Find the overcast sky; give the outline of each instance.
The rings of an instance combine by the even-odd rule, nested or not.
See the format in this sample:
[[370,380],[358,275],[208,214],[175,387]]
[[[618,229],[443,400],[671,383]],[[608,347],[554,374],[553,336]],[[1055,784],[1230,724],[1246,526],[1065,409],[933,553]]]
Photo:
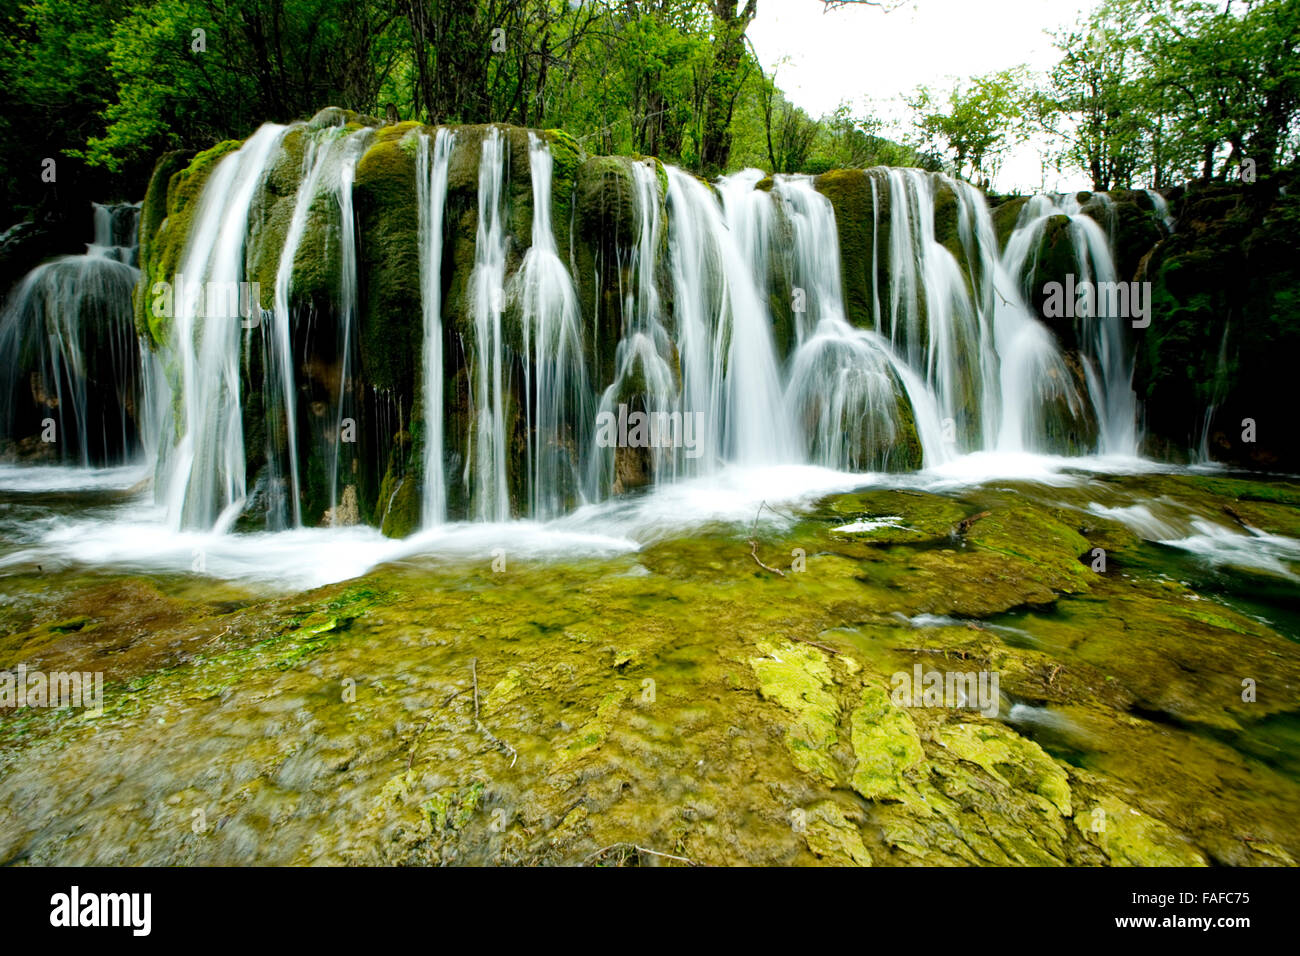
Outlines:
[[[871,113],[904,126],[908,115],[901,98],[922,84],[946,90],[954,80],[1022,64],[1043,72],[1057,59],[1048,31],[1072,24],[1081,12],[1094,6],[1099,0],[911,0],[888,14],[876,8],[856,4],[824,12],[821,0],[757,0],[758,11],[747,32],[765,69],[777,69],[777,83],[794,103],[816,117],[830,112],[847,99],[859,116]],[[994,185],[1001,191],[1038,189],[1043,177],[1038,145],[1030,144],[1009,155]],[[1086,188],[1088,179],[1080,172],[1069,172],[1063,177],[1048,169],[1048,189]]]

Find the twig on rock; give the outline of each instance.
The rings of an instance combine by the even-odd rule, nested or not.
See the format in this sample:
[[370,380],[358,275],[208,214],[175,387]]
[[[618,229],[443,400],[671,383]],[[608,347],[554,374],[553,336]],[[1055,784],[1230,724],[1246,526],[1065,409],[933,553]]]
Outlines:
[[471,664],[474,698],[474,712],[476,729],[487,738],[490,743],[497,749],[511,756],[511,763],[509,767],[513,768],[518,757],[517,750],[511,745],[497,737],[485,727],[479,718],[479,698],[476,666],[478,658],[472,658]]
[[591,854],[583,862],[588,863],[594,859],[600,857],[613,850],[620,849],[629,849],[638,853],[642,853],[673,860],[692,866],[697,865],[687,858],[649,849],[632,843],[620,842],[605,847]]
[[963,536],[968,532],[973,524],[979,520],[990,515],[991,511],[984,511],[961,520],[955,527],[954,531],[956,535]]
[[777,568],[765,564],[757,555],[757,540],[751,539],[749,543],[751,544],[751,556],[760,567],[781,577],[785,577],[785,572]]

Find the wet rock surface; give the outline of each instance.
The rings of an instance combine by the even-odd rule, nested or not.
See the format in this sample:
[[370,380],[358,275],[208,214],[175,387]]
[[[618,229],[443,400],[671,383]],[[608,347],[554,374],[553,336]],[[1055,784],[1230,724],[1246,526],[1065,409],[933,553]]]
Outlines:
[[[105,672],[104,712],[25,708],[0,710],[0,861],[31,864],[401,864],[1292,865],[1300,851],[1300,770],[1295,757],[1300,662],[1294,617],[1297,563],[1280,558],[1274,570],[1200,562],[1161,541],[1208,520],[1227,530],[1239,519],[1262,534],[1293,534],[1300,522],[1300,486],[1158,473],[1125,478],[1096,476],[1057,486],[1005,481],[943,493],[866,489],[748,525],[667,537],[622,557],[541,562],[416,558],[307,593],[276,594],[190,575],[150,576],[73,569],[5,577],[0,615],[0,667]],[[900,676],[931,672],[998,676],[991,709],[900,693]]]

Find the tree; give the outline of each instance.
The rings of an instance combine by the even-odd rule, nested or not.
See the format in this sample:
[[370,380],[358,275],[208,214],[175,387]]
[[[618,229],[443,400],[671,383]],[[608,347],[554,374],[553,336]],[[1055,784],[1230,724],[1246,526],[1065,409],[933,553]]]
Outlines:
[[925,87],[918,88],[909,103],[915,113],[921,148],[937,148],[950,154],[955,175],[988,185],[994,177],[1007,150],[1021,138],[1024,113],[1024,89],[1027,84],[1026,72],[1022,66],[972,79],[965,89],[959,82],[944,98]]
[[727,171],[731,147],[730,126],[737,98],[748,72],[749,63],[745,56],[745,33],[756,12],[756,0],[745,0],[742,8],[736,0],[711,0],[713,44],[714,53],[710,81],[706,92],[703,132],[701,146],[701,166],[706,174],[711,175]]

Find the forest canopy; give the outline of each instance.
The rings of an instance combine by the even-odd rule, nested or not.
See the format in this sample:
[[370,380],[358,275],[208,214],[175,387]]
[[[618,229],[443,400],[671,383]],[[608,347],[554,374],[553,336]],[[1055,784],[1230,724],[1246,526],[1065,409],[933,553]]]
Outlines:
[[[760,0],[137,0],[0,0],[0,84],[6,90],[0,168],[8,208],[29,209],[43,157],[55,157],[85,174],[81,179],[137,191],[158,153],[247,136],[262,122],[301,119],[330,104],[373,115],[438,123],[501,121],[569,131],[592,153],[652,154],[707,176],[751,165],[778,172],[817,172],[838,166],[919,165],[990,183],[1008,149],[1029,133],[1043,138],[1054,166],[1086,173],[1096,189],[1141,184],[1159,187],[1189,177],[1224,177],[1248,158],[1262,172],[1296,157],[1296,117],[1300,99],[1300,0],[1105,0],[1087,18],[1055,37],[1060,59],[1045,76],[1015,65],[941,89],[920,89],[908,100],[913,122],[898,130],[853,110],[851,89],[838,111],[816,118],[789,101],[778,85],[779,69],[764,71],[746,37]],[[855,11],[862,16],[888,16],[893,0],[882,9]],[[821,16],[823,3],[808,0],[808,16]]]

